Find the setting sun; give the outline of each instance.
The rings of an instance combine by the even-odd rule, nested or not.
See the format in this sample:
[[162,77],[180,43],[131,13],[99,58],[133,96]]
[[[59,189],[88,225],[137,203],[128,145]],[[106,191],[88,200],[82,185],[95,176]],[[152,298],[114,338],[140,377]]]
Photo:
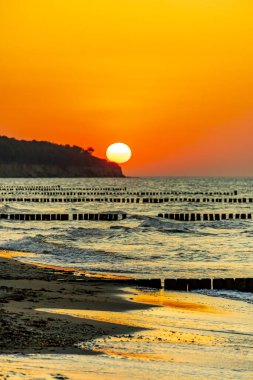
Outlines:
[[127,162],[131,157],[132,154],[130,149],[129,146],[123,143],[116,143],[112,144],[107,148],[106,155],[109,161],[112,161],[120,164],[123,163]]

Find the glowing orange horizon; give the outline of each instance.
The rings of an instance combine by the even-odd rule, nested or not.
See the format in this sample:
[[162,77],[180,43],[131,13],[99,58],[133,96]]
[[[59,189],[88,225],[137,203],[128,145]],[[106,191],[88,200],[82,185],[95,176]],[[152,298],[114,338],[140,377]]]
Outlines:
[[201,1],[197,0],[121,0],[95,0],[91,2],[59,0],[38,2],[9,0],[0,4],[1,59],[0,64],[0,134],[18,138],[45,140],[59,143],[79,145],[83,147],[93,146],[96,155],[105,158],[106,148],[115,141],[123,141],[131,147],[136,154],[124,167],[125,173],[131,175],[232,175],[236,174],[253,175],[252,163],[253,157],[253,25],[252,21],[253,3],[248,0]]

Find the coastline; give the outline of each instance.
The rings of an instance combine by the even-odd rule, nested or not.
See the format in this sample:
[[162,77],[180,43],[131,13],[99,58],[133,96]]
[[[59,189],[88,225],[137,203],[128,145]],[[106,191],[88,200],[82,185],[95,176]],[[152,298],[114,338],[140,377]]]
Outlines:
[[109,281],[104,281],[99,278],[83,276],[81,283],[75,274],[81,274],[71,269],[32,263],[25,263],[13,258],[15,251],[0,251],[0,301],[2,329],[1,334],[1,343],[0,354],[17,352],[22,353],[48,352],[53,353],[77,353],[82,354],[87,353],[74,346],[81,340],[88,340],[105,335],[128,333],[134,331],[133,327],[82,320],[66,316],[59,315],[52,317],[46,313],[35,311],[39,308],[48,308],[63,309],[67,308],[80,309],[122,311],[148,307],[149,306],[131,302],[117,296],[124,291]]
[[[182,380],[189,379],[237,379],[240,372],[240,379],[251,379],[253,363],[250,353],[252,342],[252,305],[241,302],[191,293],[156,291],[133,288],[117,284],[115,280],[90,277],[84,274],[80,282],[81,274],[69,268],[45,266],[41,264],[22,262],[14,258],[15,252],[0,250],[0,379],[59,379],[63,380],[68,379],[113,379],[117,380],[165,378]],[[32,258],[32,254],[22,253],[28,255]]]

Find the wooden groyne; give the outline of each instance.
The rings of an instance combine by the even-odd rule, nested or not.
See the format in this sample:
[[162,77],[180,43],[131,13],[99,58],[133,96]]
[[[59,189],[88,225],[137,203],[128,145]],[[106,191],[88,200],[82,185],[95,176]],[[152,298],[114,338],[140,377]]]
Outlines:
[[164,284],[164,289],[174,291],[188,291],[205,289],[214,290],[235,290],[245,292],[253,292],[253,278],[205,278],[201,279],[165,279]]
[[210,221],[231,220],[252,220],[252,213],[159,213],[158,216],[159,218],[163,218],[172,220],[177,221],[185,221],[189,222],[198,221]]
[[[8,185],[0,185],[0,192],[8,190],[9,191],[23,191],[21,190],[29,191],[38,190],[43,191],[47,191],[58,190],[67,191],[71,189],[72,188],[64,186],[58,185]],[[107,191],[113,190],[116,191],[125,191],[128,189],[125,187],[76,187],[74,188],[78,190],[93,191],[102,191],[100,190]]]
[[174,203],[178,202],[197,203],[253,203],[253,198],[206,198],[208,197],[200,198],[195,198],[183,197],[185,198],[179,197],[175,197],[177,198],[143,198],[143,203]]
[[[181,291],[188,292],[196,290],[229,290],[245,292],[253,292],[253,278],[203,278],[199,279],[195,278],[181,278],[177,279],[164,279],[164,290],[173,291]],[[161,279],[154,278],[156,279],[124,279],[112,280],[112,281],[122,285],[133,286],[137,286],[150,288],[157,289],[162,289],[163,287]]]
[[81,197],[81,195],[75,196],[74,198],[72,194],[66,194],[67,197],[51,197],[53,196],[35,197],[21,196],[9,197],[11,196],[0,197],[0,202],[18,202],[57,203],[77,203],[75,202],[84,203],[92,202],[107,203],[134,203],[153,204],[185,202],[188,203],[253,203],[253,198],[142,198],[136,197],[132,198],[126,197],[87,197]]
[[161,289],[162,287],[162,283],[161,279],[121,279],[112,280],[112,281],[117,283],[120,285],[135,286],[140,287],[144,287],[156,289]]
[[123,220],[127,218],[127,214],[117,213],[78,213],[74,214],[58,213],[37,214],[23,213],[0,213],[0,219],[8,220],[29,221],[71,221],[69,220],[76,221],[114,221]]
[[[163,202],[186,201],[188,197],[192,197],[192,201],[198,202],[198,197],[204,198],[207,197],[227,197],[231,196],[234,197],[238,195],[237,189],[231,192],[210,191],[212,192],[186,191],[130,191],[125,188],[112,187],[102,188],[75,188],[74,190],[70,188],[66,188],[59,186],[0,186],[0,196],[14,195],[18,196],[17,194],[24,196],[33,195],[47,196],[50,197],[55,196],[60,197],[71,196],[75,197],[100,196],[112,195],[117,196],[131,197],[131,196],[143,198],[148,197],[144,203],[156,203],[158,198],[158,202]],[[174,198],[169,198],[168,196],[173,196]],[[167,196],[166,198],[161,198]],[[153,201],[154,196],[155,200]]]
[[6,198],[0,198],[0,202],[6,202],[4,203],[13,202],[21,202],[42,203],[89,203],[96,202],[103,203],[101,202],[112,203],[140,203],[140,199],[138,198],[51,198],[47,197],[39,198],[17,197],[10,197]]

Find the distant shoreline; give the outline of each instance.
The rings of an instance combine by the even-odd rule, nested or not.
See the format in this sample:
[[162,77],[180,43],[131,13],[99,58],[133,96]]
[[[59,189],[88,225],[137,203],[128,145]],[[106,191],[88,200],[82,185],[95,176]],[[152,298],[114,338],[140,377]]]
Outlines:
[[78,146],[62,145],[57,144],[46,141],[38,141],[18,140],[14,138],[10,138],[5,136],[0,136],[0,178],[89,178],[106,177],[104,178],[124,177],[121,167],[117,164],[97,157],[93,155],[94,149],[92,148],[84,149]]

